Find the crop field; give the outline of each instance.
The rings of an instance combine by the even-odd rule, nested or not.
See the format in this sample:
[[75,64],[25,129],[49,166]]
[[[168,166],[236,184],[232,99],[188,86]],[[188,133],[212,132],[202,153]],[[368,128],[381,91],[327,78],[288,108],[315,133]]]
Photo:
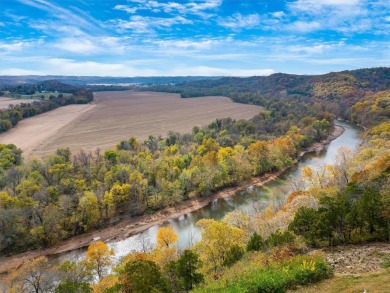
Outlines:
[[92,109],[96,105],[90,105],[70,105],[58,108],[48,112],[29,118],[20,121],[16,127],[4,133],[0,134],[0,143],[7,144],[12,143],[14,144],[23,150],[23,156],[28,158],[33,154],[40,152],[41,148],[53,135],[57,135],[64,126],[69,124],[84,113]]
[[17,105],[23,103],[30,103],[34,101],[34,99],[17,99],[6,97],[0,97],[0,109],[8,109],[10,104],[15,105]]
[[103,150],[114,147],[119,141],[127,139],[132,136],[142,140],[151,135],[166,135],[170,130],[182,133],[190,132],[194,126],[201,126],[206,125],[217,118],[231,117],[235,119],[249,119],[263,110],[260,106],[238,104],[225,97],[207,97],[187,99],[181,99],[178,94],[147,92],[138,92],[126,91],[124,92],[99,92],[95,93],[94,105],[77,105],[67,106],[21,121],[17,127],[6,133],[0,135],[0,143],[14,143],[23,150],[27,156],[46,156],[55,152],[56,148],[68,146],[74,152],[81,150],[94,150],[98,148]]

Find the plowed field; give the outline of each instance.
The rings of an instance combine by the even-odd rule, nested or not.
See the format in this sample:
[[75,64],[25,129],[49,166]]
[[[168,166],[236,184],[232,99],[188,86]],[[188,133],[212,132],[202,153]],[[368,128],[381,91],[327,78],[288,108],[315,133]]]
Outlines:
[[150,135],[166,135],[170,130],[182,133],[190,132],[195,125],[201,126],[206,125],[217,118],[231,117],[235,119],[248,119],[263,110],[260,106],[238,104],[225,97],[208,97],[185,99],[181,99],[178,94],[124,91],[120,92],[99,92],[95,93],[94,105],[74,105],[63,107],[41,115],[21,121],[16,128],[0,136],[0,143],[13,143],[24,150],[26,156],[46,156],[53,153],[57,148],[67,146],[71,148],[72,152],[76,152],[81,149],[87,150],[106,149],[113,147],[120,141],[134,136],[138,139],[143,139]]

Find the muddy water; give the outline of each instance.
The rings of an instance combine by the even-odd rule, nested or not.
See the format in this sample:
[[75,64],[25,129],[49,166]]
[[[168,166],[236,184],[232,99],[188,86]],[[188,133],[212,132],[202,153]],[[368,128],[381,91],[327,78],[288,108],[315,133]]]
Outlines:
[[[345,128],[344,133],[339,137],[330,143],[322,153],[318,154],[307,154],[303,159],[281,178],[269,183],[262,187],[250,187],[231,198],[216,200],[207,206],[203,208],[175,219],[169,220],[164,224],[171,224],[179,235],[179,239],[177,245],[179,249],[184,249],[192,244],[196,243],[200,238],[200,231],[195,225],[198,220],[206,218],[210,218],[218,220],[222,219],[227,213],[238,209],[250,214],[259,209],[275,201],[275,197],[282,199],[289,194],[289,193],[301,178],[301,169],[306,166],[317,167],[327,164],[331,164],[335,162],[339,147],[346,147],[353,150],[361,141],[358,135],[361,130],[348,123],[338,121],[335,123]],[[159,227],[157,224],[142,233],[117,242],[108,243],[115,252],[116,258],[119,259],[132,251],[142,250],[146,246],[154,247],[156,239],[156,234]],[[84,249],[79,249],[56,256],[50,257],[53,262],[59,263],[65,260],[83,258],[85,251]]]

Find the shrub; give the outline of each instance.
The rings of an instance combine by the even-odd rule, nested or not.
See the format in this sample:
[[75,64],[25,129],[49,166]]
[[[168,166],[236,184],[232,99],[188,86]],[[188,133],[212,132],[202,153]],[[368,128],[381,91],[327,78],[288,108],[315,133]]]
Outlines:
[[251,237],[248,242],[246,247],[247,251],[258,251],[262,248],[264,244],[263,240],[261,236],[255,232]]
[[231,266],[243,257],[244,253],[244,249],[241,247],[237,245],[233,245],[226,253],[225,256],[224,265],[227,266]]
[[277,232],[271,234],[267,240],[266,239],[266,244],[271,247],[279,246],[282,245],[294,242],[295,238],[294,234],[288,231],[281,232],[279,229]]

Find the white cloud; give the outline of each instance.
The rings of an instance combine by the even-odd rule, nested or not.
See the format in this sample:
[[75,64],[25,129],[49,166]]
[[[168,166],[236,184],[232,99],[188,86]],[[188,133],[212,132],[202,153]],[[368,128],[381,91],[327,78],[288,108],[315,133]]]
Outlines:
[[0,69],[0,75],[41,75],[42,73],[41,71],[31,70],[22,69],[16,68],[9,68],[7,69]]
[[260,23],[260,18],[258,14],[250,14],[245,16],[239,13],[236,13],[231,16],[224,19],[219,19],[218,24],[221,26],[235,30],[238,29],[248,28],[252,28],[258,26]]
[[102,63],[90,61],[84,62],[80,62],[71,59],[55,58],[45,59],[40,59],[39,67],[35,70],[20,68],[0,69],[0,75],[66,75],[89,76],[170,76],[242,76],[269,75],[275,72],[273,69],[253,69],[231,68],[225,68],[202,66],[180,66],[169,69],[146,69],[142,67],[137,67],[137,62],[119,63]]
[[272,16],[276,18],[281,18],[286,16],[285,12],[281,11],[277,11],[277,12],[272,13]]
[[338,48],[344,46],[344,42],[340,42],[338,43],[325,43],[310,45],[312,46],[306,45],[298,45],[286,46],[284,50],[295,53],[300,53],[310,55],[318,55],[330,50]]
[[165,48],[170,48],[174,47],[179,48],[200,49],[207,49],[211,47],[215,42],[215,41],[210,39],[208,40],[182,40],[179,39],[175,40],[164,40],[156,41],[155,44]]
[[127,37],[118,38],[120,37],[96,37],[84,36],[82,37],[69,37],[58,39],[53,45],[53,47],[69,52],[78,54],[89,55],[101,53],[108,54],[122,54],[127,47],[128,50],[129,46],[127,44]]
[[16,52],[20,52],[24,50],[26,48],[31,47],[37,45],[41,45],[45,42],[43,38],[35,40],[18,40],[6,42],[1,42],[0,40],[0,51],[12,53]]
[[218,7],[222,4],[223,1],[221,0],[203,0],[203,2],[198,2],[200,3],[194,2],[192,2],[186,5],[189,7],[189,11],[193,13],[197,13],[204,10],[214,9]]
[[284,25],[291,30],[297,29],[296,30],[303,33],[308,32],[324,30],[329,30],[339,32],[346,34],[365,32],[377,29],[383,25],[372,17],[372,14],[380,13],[378,9],[372,10],[371,4],[364,0],[296,0],[287,4],[287,7],[291,15],[296,17],[297,21],[293,23],[288,23]]
[[322,25],[317,21],[307,21],[309,22],[303,21],[297,21],[287,25],[287,28],[289,28],[289,30],[296,32],[301,32],[305,33],[321,29],[322,27]]
[[134,5],[116,5],[113,9],[125,11],[130,14],[134,14],[135,12],[145,10],[154,12],[177,13],[182,15],[189,14],[197,15],[206,18],[210,16],[206,11],[214,9],[218,7],[222,4],[222,0],[208,0],[192,1],[188,3],[172,2],[161,2],[153,0],[130,0]]
[[139,9],[136,7],[130,7],[127,5],[117,5],[113,8],[116,10],[121,10],[131,14],[137,13],[135,12]]
[[360,64],[363,62],[369,61],[369,58],[326,58],[322,59],[307,59],[305,62],[321,65],[330,65],[328,64],[337,65],[353,65]]
[[195,76],[243,76],[241,77],[248,76],[258,76],[269,75],[274,73],[274,69],[250,69],[228,68],[221,68],[202,66],[197,66],[193,67],[182,67],[174,69],[168,72],[168,75],[173,76],[186,76],[190,75]]
[[144,33],[151,32],[155,29],[169,28],[174,25],[181,24],[192,24],[193,22],[181,16],[172,17],[168,18],[146,17],[138,16],[140,15],[135,15],[130,18],[130,21],[127,21],[120,19],[114,21],[116,27],[118,27],[122,30],[132,30],[138,33]]
[[59,49],[75,53],[82,53],[80,54],[92,53],[98,51],[99,51],[99,47],[98,47],[93,43],[89,40],[84,39],[68,38],[63,38],[65,39],[61,39],[53,46]]
[[288,3],[290,4],[287,5],[294,10],[303,11],[309,11],[314,12],[321,13],[318,10],[328,7],[337,8],[339,9],[343,7],[351,7],[360,5],[361,1],[359,0],[296,0],[298,1]]
[[[101,23],[95,19],[85,12],[75,8],[72,9],[76,11],[73,11],[70,8],[68,9],[49,1],[45,0],[16,0],[26,5],[39,9],[48,13],[53,17],[60,21],[59,25],[63,26],[66,25],[73,27],[80,28],[84,31],[95,32],[95,33],[102,32],[101,28]],[[56,30],[56,25],[51,28]]]
[[47,60],[43,65],[42,73],[47,74],[71,75],[88,76],[154,76],[159,74],[156,70],[148,69],[136,68],[128,66],[124,63],[102,63],[91,61],[83,62],[79,62],[71,59],[53,58]]

